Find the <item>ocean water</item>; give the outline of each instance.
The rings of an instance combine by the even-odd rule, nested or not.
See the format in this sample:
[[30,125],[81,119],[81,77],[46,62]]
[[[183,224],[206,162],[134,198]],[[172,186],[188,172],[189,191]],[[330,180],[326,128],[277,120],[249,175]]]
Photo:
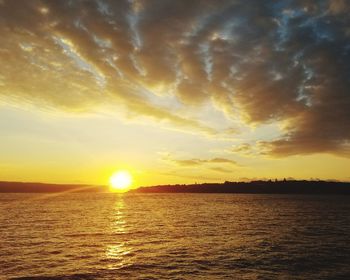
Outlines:
[[67,194],[0,194],[0,279],[350,279],[350,197],[328,196],[213,194],[120,194],[73,193]]

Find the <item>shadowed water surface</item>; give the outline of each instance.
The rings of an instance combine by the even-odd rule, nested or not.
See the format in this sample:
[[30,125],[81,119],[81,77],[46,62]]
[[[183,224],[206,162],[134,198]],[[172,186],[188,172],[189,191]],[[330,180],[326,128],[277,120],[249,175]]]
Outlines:
[[84,194],[51,195],[35,194],[0,194],[0,278],[31,279],[350,279],[350,197],[329,196],[254,195],[220,194]]

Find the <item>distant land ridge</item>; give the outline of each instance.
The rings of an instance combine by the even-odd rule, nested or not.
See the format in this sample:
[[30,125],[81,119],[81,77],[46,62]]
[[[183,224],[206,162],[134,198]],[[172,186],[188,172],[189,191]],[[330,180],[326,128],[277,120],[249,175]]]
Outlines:
[[261,180],[256,181],[244,182],[233,182],[227,181],[224,183],[208,183],[184,185],[162,185],[150,187],[143,187],[133,190],[133,192],[142,193],[229,193],[274,194],[329,194],[350,195],[350,182],[324,181],[316,180],[318,181],[310,180],[281,180],[277,181],[267,180],[268,181]]
[[82,184],[53,184],[49,183],[21,182],[16,182],[0,181],[0,193],[45,193],[50,192],[48,193],[55,192],[107,192],[108,190],[107,186],[102,186]]
[[[257,180],[259,181],[241,182],[233,182],[227,181],[223,183],[208,183],[183,185],[179,184],[175,185],[163,185],[143,187],[131,190],[130,193],[236,193],[259,194],[321,194],[350,195],[350,182],[325,181],[315,180]],[[74,192],[108,192],[108,186],[104,186],[81,184],[56,184],[40,183],[12,182],[0,181],[0,193],[29,193]]]

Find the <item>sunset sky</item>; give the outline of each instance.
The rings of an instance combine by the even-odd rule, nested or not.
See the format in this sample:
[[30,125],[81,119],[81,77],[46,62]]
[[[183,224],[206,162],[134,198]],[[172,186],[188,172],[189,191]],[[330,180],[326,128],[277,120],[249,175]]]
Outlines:
[[115,170],[129,170],[134,179],[134,186],[143,185],[286,178],[307,179],[314,178],[350,181],[350,3],[346,0],[249,0],[175,0],[112,0],[80,1],[0,0],[0,180],[15,181],[106,184]]

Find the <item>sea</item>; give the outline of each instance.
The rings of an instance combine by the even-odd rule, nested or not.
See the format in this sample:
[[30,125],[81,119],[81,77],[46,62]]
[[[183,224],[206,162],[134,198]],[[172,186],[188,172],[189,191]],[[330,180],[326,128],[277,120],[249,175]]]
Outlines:
[[94,193],[8,194],[1,193],[0,198],[0,279],[250,279],[350,279],[350,196],[235,194],[139,194]]

